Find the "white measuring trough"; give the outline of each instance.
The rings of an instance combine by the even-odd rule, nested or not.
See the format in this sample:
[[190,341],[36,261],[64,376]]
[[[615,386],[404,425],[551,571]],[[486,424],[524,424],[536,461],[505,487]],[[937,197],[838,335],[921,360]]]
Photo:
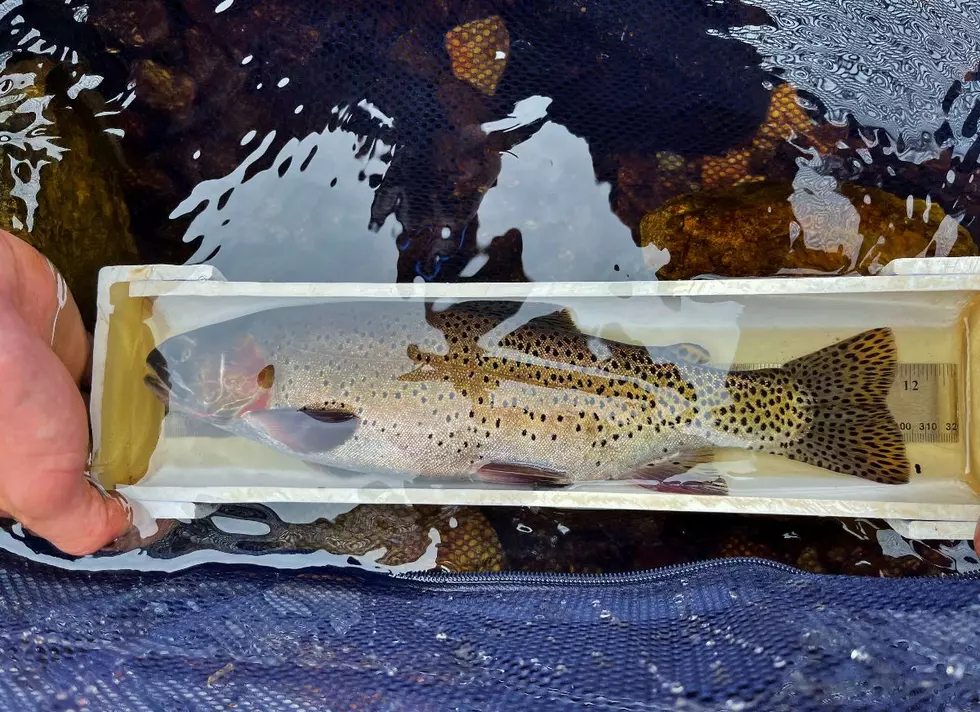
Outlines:
[[[980,445],[977,419],[971,416],[978,393],[977,352],[980,342],[974,316],[960,307],[980,294],[980,258],[897,259],[876,276],[723,279],[668,282],[452,284],[343,284],[231,282],[208,266],[111,267],[101,271],[91,407],[94,439],[93,467],[97,476],[160,517],[195,511],[193,504],[264,502],[434,504],[648,510],[880,518],[919,538],[965,538],[980,517],[980,480],[971,465]],[[353,480],[313,469],[247,440],[167,433],[160,421],[120,418],[119,408],[146,396],[127,388],[120,374],[129,370],[128,383],[140,382],[147,344],[167,335],[253,311],[316,300],[413,299],[489,299],[572,304],[587,323],[590,304],[625,305],[628,315],[616,324],[628,335],[640,334],[644,320],[671,321],[676,340],[704,342],[712,355],[739,362],[730,329],[761,334],[774,323],[813,331],[817,347],[822,334],[866,327],[869,314],[910,328],[944,314],[952,328],[966,328],[965,353],[957,366],[963,386],[955,418],[965,456],[957,467],[937,459],[932,475],[891,487],[838,476],[829,483],[797,472],[787,461],[786,477],[765,481],[730,470],[730,496],[656,493],[617,483],[595,483],[563,489],[539,490],[461,482],[424,485],[402,482],[380,485],[370,477]],[[923,344],[909,344],[915,362],[940,367]],[[142,461],[128,452],[136,441],[151,443]],[[750,306],[761,297],[776,297],[763,307]],[[867,306],[867,315],[853,309],[854,299]],[[604,317],[593,317],[599,329],[605,328]],[[134,429],[149,422],[153,433]],[[134,329],[147,332],[136,339]]]

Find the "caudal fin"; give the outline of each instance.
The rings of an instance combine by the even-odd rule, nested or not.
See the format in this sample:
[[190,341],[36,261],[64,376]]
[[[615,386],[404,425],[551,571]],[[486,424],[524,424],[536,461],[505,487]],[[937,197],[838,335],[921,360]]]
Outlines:
[[797,460],[833,471],[887,484],[907,483],[909,479],[910,466],[900,429],[886,402],[896,376],[897,352],[892,329],[880,328],[867,331],[788,363],[782,368],[807,390],[812,399],[811,424],[801,441],[786,444],[782,454]]

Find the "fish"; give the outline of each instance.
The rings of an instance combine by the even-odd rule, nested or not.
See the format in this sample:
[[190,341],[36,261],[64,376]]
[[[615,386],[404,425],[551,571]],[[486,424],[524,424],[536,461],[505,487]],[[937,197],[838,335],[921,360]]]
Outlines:
[[557,305],[481,300],[442,305],[409,300],[359,300],[276,307],[168,337],[147,355],[145,383],[168,408],[320,467],[350,472],[417,478],[460,479],[500,485],[559,487],[598,481],[622,481],[665,492],[727,494],[725,480],[710,469],[719,450],[734,448],[773,455],[886,485],[907,483],[910,467],[899,425],[885,402],[896,375],[897,349],[891,328],[870,329],[775,367],[736,371],[711,365],[711,355],[697,343],[642,345],[598,337],[579,330],[570,311]]

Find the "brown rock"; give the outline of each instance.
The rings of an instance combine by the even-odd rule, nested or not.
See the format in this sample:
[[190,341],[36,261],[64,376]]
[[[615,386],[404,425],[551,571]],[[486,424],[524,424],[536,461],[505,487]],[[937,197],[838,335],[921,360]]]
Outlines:
[[721,545],[719,555],[725,558],[732,558],[747,557],[774,560],[778,558],[775,551],[769,544],[759,540],[753,532],[743,527],[735,527]]
[[661,152],[654,155],[631,155],[619,157],[616,167],[616,179],[611,198],[613,210],[622,222],[635,230],[644,215],[659,208],[668,200],[700,189],[700,162],[667,152]]
[[147,45],[154,45],[167,37],[169,33],[169,23],[167,11],[162,0],[115,0],[109,3],[97,3],[92,9],[88,20],[95,28],[111,37],[126,47],[137,48]]
[[478,510],[470,508],[459,508],[453,516],[447,516],[449,508],[439,508],[443,511],[440,519],[441,525],[436,528],[440,532],[441,541],[437,549],[437,566],[452,572],[498,572],[502,570],[505,562],[505,556],[496,532],[485,517]]
[[197,94],[193,79],[175,69],[168,68],[152,60],[144,60],[138,63],[134,71],[134,77],[138,87],[138,100],[156,110],[171,113],[182,113],[191,107]]
[[211,104],[225,106],[229,100],[240,102],[239,95],[244,88],[249,76],[249,69],[241,64],[241,60],[233,59],[228,48],[216,42],[210,34],[198,28],[191,28],[185,32],[182,38],[187,59],[182,63],[182,67],[186,68],[197,88],[197,92]]
[[766,117],[749,144],[733,148],[721,156],[704,156],[701,172],[702,184],[705,189],[718,188],[765,180],[778,147],[788,141],[793,141],[800,149],[813,148],[825,155],[835,152],[837,141],[847,133],[841,128],[826,124],[818,124],[804,111],[794,88],[789,84],[784,83],[775,87],[772,91]]
[[340,555],[361,556],[381,548],[386,550],[377,562],[387,566],[401,566],[415,563],[422,559],[433,543],[430,533],[433,528],[440,533],[435,563],[438,567],[455,572],[498,571],[503,567],[504,557],[502,548],[494,530],[485,517],[476,509],[463,507],[361,505],[331,521],[322,520],[309,524],[292,524],[288,526],[284,548],[321,549]]
[[510,46],[510,37],[504,21],[496,15],[465,23],[446,32],[445,47],[451,61],[452,71],[456,78],[471,85],[489,96],[494,95],[506,69]]
[[820,557],[816,548],[808,545],[801,553],[794,564],[799,568],[812,573],[826,573],[826,569],[821,562]]
[[830,274],[874,274],[892,259],[922,255],[976,256],[977,249],[965,227],[951,224],[949,231],[938,229],[946,214],[935,204],[927,212],[925,200],[914,200],[910,215],[906,200],[877,189],[848,184],[841,185],[836,193],[818,196],[807,190],[796,190],[786,183],[763,182],[683,195],[670,200],[641,219],[639,246],[655,245],[670,252],[671,260],[657,275],[664,279],[685,279],[703,275],[737,277],[760,276],[806,272]]
[[[55,67],[54,63],[31,60],[7,67],[6,76],[34,77],[25,88],[20,107],[37,109],[19,115],[28,123],[15,125],[16,116],[2,127],[14,137],[3,148],[3,165],[12,167],[13,187],[0,195],[0,227],[28,242],[51,260],[63,274],[89,329],[94,321],[97,278],[100,267],[113,264],[133,264],[139,261],[130,229],[130,215],[124,198],[121,160],[115,138],[105,133],[101,124],[80,101],[68,107],[64,96],[52,96],[46,81]],[[25,103],[38,99],[50,102],[42,105]]]

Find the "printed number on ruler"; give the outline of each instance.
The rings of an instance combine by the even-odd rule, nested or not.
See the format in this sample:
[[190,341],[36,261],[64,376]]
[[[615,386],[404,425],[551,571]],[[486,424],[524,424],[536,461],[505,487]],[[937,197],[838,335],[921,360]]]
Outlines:
[[888,403],[899,424],[905,440],[909,442],[958,442],[960,426],[958,410],[958,384],[956,364],[899,364],[895,383],[890,393]]

